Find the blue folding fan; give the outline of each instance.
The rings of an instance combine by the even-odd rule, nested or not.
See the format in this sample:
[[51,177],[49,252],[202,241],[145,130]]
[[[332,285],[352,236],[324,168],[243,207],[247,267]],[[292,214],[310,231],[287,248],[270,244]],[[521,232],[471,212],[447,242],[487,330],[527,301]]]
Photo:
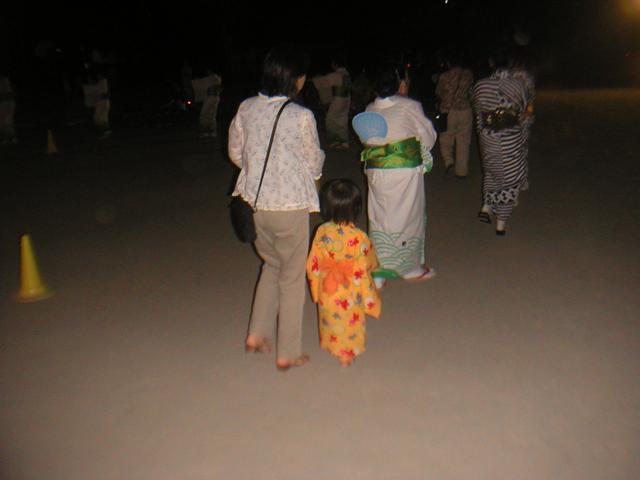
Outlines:
[[371,112],[364,112],[355,116],[352,121],[353,128],[359,137],[362,143],[366,144],[370,139],[375,138],[383,139],[387,136],[388,126],[383,116],[377,113]]

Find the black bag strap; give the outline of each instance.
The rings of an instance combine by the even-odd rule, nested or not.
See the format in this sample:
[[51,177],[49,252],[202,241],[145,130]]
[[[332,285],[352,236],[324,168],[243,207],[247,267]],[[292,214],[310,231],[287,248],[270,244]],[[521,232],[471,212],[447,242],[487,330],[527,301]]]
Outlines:
[[278,122],[283,110],[293,100],[289,99],[281,106],[278,112],[276,117],[268,146],[259,185],[253,207],[253,210],[256,211],[257,204],[258,198],[263,181],[265,175],[267,164],[269,157],[275,134]]

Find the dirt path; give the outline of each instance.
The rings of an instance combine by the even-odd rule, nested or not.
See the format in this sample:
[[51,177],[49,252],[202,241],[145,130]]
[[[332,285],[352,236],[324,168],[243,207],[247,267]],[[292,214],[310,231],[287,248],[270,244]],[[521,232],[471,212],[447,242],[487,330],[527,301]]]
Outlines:
[[[35,146],[23,145],[5,156],[3,200],[5,223],[0,240],[3,274],[0,279],[0,478],[8,480],[320,479],[569,480],[636,479],[640,477],[640,384],[637,379],[640,365],[640,259],[638,131],[640,120],[640,91],[540,92],[531,150],[531,187],[516,210],[507,237],[499,238],[475,217],[480,197],[479,167],[475,151],[468,180],[443,179],[441,164],[427,178],[429,228],[426,257],[439,273],[432,282],[419,285],[392,284],[384,291],[382,320],[369,322],[367,353],[349,370],[341,370],[334,359],[318,349],[313,306],[307,302],[304,343],[313,360],[307,367],[284,374],[275,371],[273,358],[243,354],[242,344],[259,264],[251,249],[235,242],[227,220],[226,195],[232,172],[215,142],[202,142],[187,130],[125,132],[102,144],[61,136],[59,157],[38,156]],[[44,279],[56,293],[52,299],[33,304],[17,304],[10,299],[18,287],[18,236],[30,232]],[[347,176],[362,181],[356,151],[328,155],[326,177]]]

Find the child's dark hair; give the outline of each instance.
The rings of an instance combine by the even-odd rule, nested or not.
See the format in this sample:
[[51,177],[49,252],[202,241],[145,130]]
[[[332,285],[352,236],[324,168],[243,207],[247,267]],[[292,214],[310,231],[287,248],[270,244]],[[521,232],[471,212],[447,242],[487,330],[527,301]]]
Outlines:
[[324,184],[320,190],[321,214],[325,221],[332,221],[337,224],[346,224],[354,222],[360,213],[362,206],[362,197],[360,189],[353,181],[346,179],[334,179]]

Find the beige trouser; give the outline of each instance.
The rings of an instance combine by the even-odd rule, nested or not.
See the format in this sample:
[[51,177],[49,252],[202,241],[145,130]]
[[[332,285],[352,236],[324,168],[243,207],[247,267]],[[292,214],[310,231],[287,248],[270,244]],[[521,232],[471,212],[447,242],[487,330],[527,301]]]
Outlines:
[[440,134],[439,139],[441,153],[446,167],[454,164],[454,173],[458,176],[468,176],[469,153],[472,134],[473,121],[472,110],[468,109],[466,110],[451,110],[448,112],[447,127],[447,131]]
[[255,294],[249,329],[249,335],[271,339],[277,324],[277,357],[281,359],[293,359],[301,355],[302,327],[303,310],[306,297],[306,261],[309,243],[309,214],[306,209],[291,211],[259,211],[254,215],[257,233],[256,250],[264,262]]

